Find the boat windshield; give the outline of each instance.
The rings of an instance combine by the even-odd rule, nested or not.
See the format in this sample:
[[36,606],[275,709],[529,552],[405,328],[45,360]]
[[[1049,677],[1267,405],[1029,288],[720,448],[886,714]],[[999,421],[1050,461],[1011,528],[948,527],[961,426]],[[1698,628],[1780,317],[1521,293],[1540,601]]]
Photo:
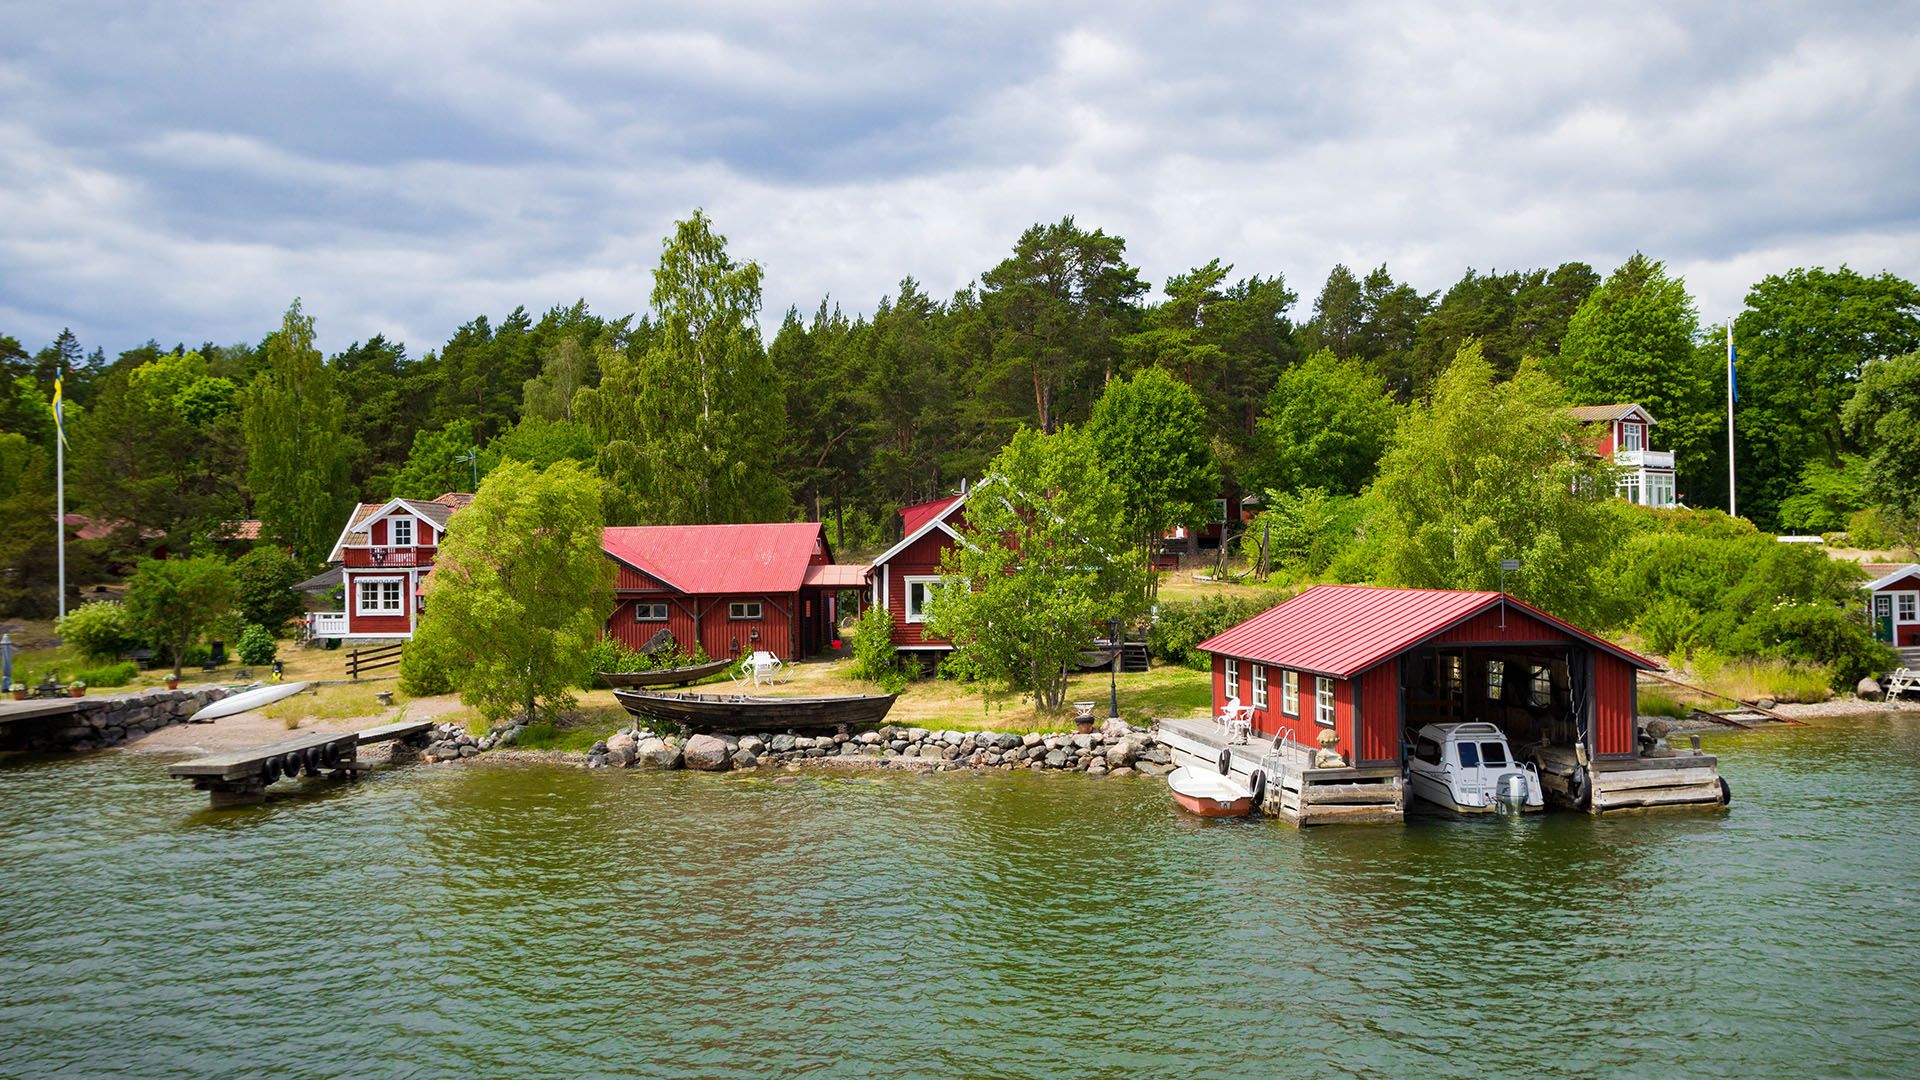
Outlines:
[[1462,767],[1476,767],[1479,763],[1478,744],[1467,742],[1457,743],[1456,750]]
[[1506,748],[1503,743],[1493,742],[1480,743],[1481,757],[1487,765],[1498,766],[1507,764]]

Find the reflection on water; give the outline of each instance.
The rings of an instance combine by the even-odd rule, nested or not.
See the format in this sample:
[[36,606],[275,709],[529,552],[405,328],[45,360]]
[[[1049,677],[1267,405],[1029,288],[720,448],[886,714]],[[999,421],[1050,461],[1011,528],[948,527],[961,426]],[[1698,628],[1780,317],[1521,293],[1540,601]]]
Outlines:
[[1911,1000],[1920,983],[1920,843],[1907,823],[1920,805],[1920,722],[1887,718],[1712,741],[1736,794],[1731,814],[1598,820],[1572,815],[1461,819],[1421,814],[1405,826],[1298,831],[1267,821],[1203,821],[1178,815],[1157,783],[1036,775],[740,778],[477,765],[379,774],[358,785],[214,814],[151,758],[116,754],[0,766],[0,1074],[308,1076],[862,1074],[1004,1076],[1579,1073],[1912,1075],[1920,1064]]

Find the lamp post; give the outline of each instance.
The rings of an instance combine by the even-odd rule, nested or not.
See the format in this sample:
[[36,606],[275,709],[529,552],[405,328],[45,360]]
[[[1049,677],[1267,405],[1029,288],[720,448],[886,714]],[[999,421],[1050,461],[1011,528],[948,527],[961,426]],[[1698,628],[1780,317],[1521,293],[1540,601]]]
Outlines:
[[1119,719],[1117,696],[1117,674],[1123,650],[1119,635],[1120,620],[1113,618],[1109,620],[1109,641],[1115,650],[1110,661],[1110,710],[1109,719]]

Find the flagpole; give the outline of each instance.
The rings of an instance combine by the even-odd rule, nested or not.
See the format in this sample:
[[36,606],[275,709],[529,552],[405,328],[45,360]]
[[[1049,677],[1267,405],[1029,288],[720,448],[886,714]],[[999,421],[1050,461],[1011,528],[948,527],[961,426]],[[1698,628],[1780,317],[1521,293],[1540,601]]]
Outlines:
[[55,417],[56,421],[56,533],[57,563],[57,613],[62,618],[65,614],[65,569],[64,546],[65,541],[64,478],[64,456],[65,442],[62,406],[56,397]]
[[1734,429],[1735,375],[1734,319],[1729,315],[1726,322],[1727,332],[1727,355],[1728,377],[1727,402],[1727,441],[1729,484],[1729,516],[1738,517],[1735,474]]

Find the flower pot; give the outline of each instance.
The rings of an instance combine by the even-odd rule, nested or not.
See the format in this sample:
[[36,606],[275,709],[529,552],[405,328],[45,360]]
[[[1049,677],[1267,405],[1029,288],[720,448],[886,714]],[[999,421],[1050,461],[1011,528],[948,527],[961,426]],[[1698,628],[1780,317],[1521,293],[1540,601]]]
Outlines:
[[20,701],[26,700],[29,692],[23,688],[16,688],[11,691],[13,700]]
[[69,697],[78,698],[83,696],[85,692],[85,687],[69,687],[68,690]]
[[179,679],[175,678],[169,678],[165,680],[165,687],[169,690],[177,690],[179,686]]
[[1092,734],[1094,727],[1093,721],[1089,719],[1076,720],[1076,727],[1079,734]]

